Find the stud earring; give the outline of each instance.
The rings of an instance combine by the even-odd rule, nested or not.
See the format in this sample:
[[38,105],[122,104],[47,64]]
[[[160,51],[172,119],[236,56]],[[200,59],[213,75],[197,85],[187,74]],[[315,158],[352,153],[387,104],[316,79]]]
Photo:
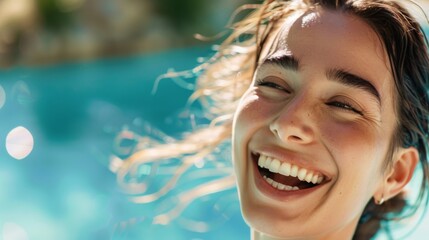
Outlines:
[[384,201],[384,197],[381,197],[381,199],[375,201],[376,204],[378,205],[382,205],[383,204],[385,200]]

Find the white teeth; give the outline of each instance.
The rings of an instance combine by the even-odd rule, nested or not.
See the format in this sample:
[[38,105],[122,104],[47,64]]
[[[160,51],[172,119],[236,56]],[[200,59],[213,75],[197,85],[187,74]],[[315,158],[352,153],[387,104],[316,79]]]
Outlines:
[[312,181],[313,176],[313,172],[310,172],[309,174],[308,172],[304,180],[307,182],[311,183]]
[[274,181],[273,180],[272,185],[273,187],[277,188],[278,186],[278,182]]
[[269,169],[270,171],[274,173],[278,173],[279,171],[280,165],[280,161],[279,161],[275,159],[274,158],[271,162]]
[[279,170],[279,173],[283,175],[288,176],[290,175],[291,168],[291,164],[287,163],[282,163]]
[[264,167],[265,162],[266,160],[266,156],[261,155],[258,160],[258,164],[260,167]]
[[303,181],[304,180],[305,180],[307,172],[307,170],[302,168],[302,170],[301,168],[298,172],[298,176],[299,180]]
[[296,165],[292,165],[291,170],[290,176],[295,177],[297,177],[298,171],[298,167]]
[[[264,155],[260,155],[258,162],[259,167],[268,169],[269,171],[274,173],[278,173],[285,176],[297,177],[299,180],[309,182],[307,183],[320,184],[324,180],[323,176],[322,176],[304,168],[300,168],[297,166],[286,162],[282,163],[278,160]],[[281,184],[280,187],[277,184],[275,187],[283,190],[283,184]],[[288,190],[287,184],[284,189],[284,190]]]
[[286,191],[292,191],[299,190],[299,187],[295,186],[292,187],[292,186],[285,185],[281,183],[279,183],[273,180],[272,179],[265,176],[264,175],[264,179],[271,185],[279,190]]
[[311,183],[312,182],[314,184],[316,184],[318,181],[318,176],[317,175],[313,175]]
[[272,159],[268,157],[266,157],[266,159],[264,163],[264,168],[265,168],[269,169]]

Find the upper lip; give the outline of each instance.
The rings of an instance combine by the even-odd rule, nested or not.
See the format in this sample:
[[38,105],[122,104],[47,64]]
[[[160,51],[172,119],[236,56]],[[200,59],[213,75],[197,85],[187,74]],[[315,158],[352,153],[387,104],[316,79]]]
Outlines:
[[[310,170],[323,176],[324,178],[324,182],[328,181],[331,179],[330,174],[327,173],[327,171],[315,165],[315,159],[312,159],[304,158],[296,153],[285,150],[265,149],[261,148],[261,149],[251,151],[252,158],[256,157],[255,156],[259,157],[260,155],[264,155],[278,160],[282,163],[285,162],[296,165],[300,168],[304,168],[308,170]],[[257,158],[256,161],[258,160]]]

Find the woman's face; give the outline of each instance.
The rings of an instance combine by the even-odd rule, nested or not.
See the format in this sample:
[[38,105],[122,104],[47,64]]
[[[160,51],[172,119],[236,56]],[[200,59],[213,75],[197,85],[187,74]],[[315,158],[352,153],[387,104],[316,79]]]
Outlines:
[[233,155],[243,216],[252,229],[274,237],[291,237],[341,239],[350,238],[365,206],[371,198],[383,189],[384,162],[388,154],[396,119],[394,108],[394,84],[387,56],[380,40],[370,26],[357,17],[336,12],[321,9],[312,12],[308,12],[288,23],[284,23],[279,33],[279,37],[271,47],[270,53],[262,61],[255,73],[253,83],[242,98],[234,119],[233,146]]

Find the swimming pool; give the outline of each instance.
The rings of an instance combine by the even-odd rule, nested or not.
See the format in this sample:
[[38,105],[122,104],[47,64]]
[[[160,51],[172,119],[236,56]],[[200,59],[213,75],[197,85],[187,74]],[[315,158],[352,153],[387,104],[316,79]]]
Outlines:
[[[2,240],[23,239],[39,240],[54,239],[208,239],[249,239],[249,231],[240,215],[236,189],[232,189],[197,199],[176,220],[167,225],[153,224],[154,217],[158,214],[169,210],[176,201],[177,193],[207,180],[209,175],[202,176],[197,173],[213,167],[208,163],[193,166],[182,185],[163,200],[147,204],[132,203],[117,185],[115,174],[110,171],[115,139],[118,134],[129,129],[138,132],[148,131],[148,125],[170,135],[174,135],[189,127],[189,121],[171,118],[180,115],[179,109],[183,108],[191,91],[167,80],[160,83],[158,92],[151,94],[154,80],[173,66],[175,70],[189,69],[195,66],[198,57],[207,55],[210,50],[206,46],[155,54],[39,67],[19,67],[0,71],[1,83],[0,114],[2,120],[0,126],[0,138],[3,146],[0,150],[0,234]],[[415,233],[406,239],[424,239],[428,234],[429,217],[426,217]],[[21,126],[29,132],[21,131],[9,138],[11,131]],[[168,177],[171,172],[166,167],[160,176]],[[32,151],[25,157],[25,149]],[[21,154],[22,159],[17,161],[17,155]],[[30,135],[34,141],[32,149]]]

